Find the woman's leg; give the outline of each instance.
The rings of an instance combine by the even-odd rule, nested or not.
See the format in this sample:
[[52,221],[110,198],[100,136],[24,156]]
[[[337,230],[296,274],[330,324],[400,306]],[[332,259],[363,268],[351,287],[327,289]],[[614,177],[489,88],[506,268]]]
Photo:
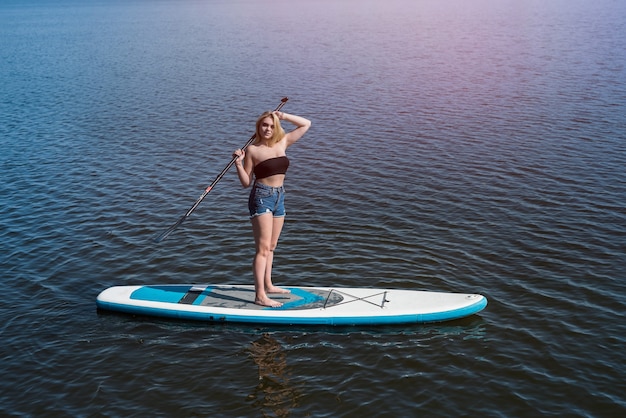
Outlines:
[[269,254],[267,260],[264,283],[266,292],[269,293],[290,293],[289,291],[273,285],[272,280],[272,269],[273,263],[274,251],[277,246],[278,242],[284,223],[284,217],[273,217],[272,235]]
[[[269,283],[271,283],[271,263],[273,259],[272,253],[278,240],[277,236],[274,240],[274,219],[271,213],[255,216],[251,219],[255,241],[256,251],[253,263],[253,271],[255,283],[255,303],[265,306],[278,307],[282,304],[269,298],[266,292],[266,286],[267,282],[266,277],[269,271]],[[278,235],[281,233],[279,229]]]

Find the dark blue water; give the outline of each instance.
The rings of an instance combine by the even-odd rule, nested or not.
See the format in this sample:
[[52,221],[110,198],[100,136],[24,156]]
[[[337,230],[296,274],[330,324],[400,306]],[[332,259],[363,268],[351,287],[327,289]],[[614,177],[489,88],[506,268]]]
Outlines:
[[[454,0],[147,1],[9,0],[0,4],[0,266],[2,274],[0,415],[12,416],[549,416],[612,417],[626,413],[625,297],[626,293],[626,55],[623,45],[626,3],[615,0],[532,1]],[[275,282],[286,285],[367,286],[485,294],[490,304],[481,314],[441,325],[366,328],[310,328],[210,325],[97,313],[94,300],[99,292],[112,285],[174,283],[252,283],[250,264],[254,248],[246,211],[247,190],[241,189],[234,172],[228,174],[182,226],[158,245],[152,239],[182,216],[252,133],[257,114],[275,107],[284,95],[290,98],[284,110],[311,118],[314,126],[289,153],[292,163],[286,182],[288,219],[275,258]]]

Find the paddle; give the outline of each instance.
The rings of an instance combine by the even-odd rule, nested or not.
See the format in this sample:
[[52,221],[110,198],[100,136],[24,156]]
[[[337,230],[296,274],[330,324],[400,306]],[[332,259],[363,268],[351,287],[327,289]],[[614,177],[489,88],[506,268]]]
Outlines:
[[[165,231],[155,238],[155,242],[160,242],[166,238],[187,219],[218,182],[222,179],[225,174],[231,167],[234,164],[238,157],[234,156],[228,164],[219,174],[211,184],[206,188],[202,194],[193,205],[178,221]],[[256,136],[255,132],[241,149],[244,150],[253,142]],[[284,97],[274,111],[279,111],[285,104],[288,100],[288,98]]]

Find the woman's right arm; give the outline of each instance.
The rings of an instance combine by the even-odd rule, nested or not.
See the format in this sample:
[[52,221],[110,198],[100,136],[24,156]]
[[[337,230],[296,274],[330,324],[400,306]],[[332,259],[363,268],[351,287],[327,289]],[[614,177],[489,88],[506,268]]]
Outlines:
[[279,119],[280,120],[285,120],[297,126],[295,129],[285,134],[286,144],[287,147],[291,146],[307,132],[311,125],[311,121],[303,117],[286,113],[279,111],[274,112]]
[[250,154],[238,148],[232,155],[237,157],[235,164],[237,171],[238,176],[241,183],[244,188],[250,187],[253,177],[253,163]]

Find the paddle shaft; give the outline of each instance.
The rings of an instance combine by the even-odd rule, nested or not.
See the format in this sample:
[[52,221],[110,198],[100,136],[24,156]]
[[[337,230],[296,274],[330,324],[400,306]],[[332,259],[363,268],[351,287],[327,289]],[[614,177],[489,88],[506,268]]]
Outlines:
[[[166,238],[179,226],[185,221],[223,177],[236,161],[240,157],[234,156],[224,169],[223,169],[213,181],[204,191],[200,197],[196,201],[193,205],[177,222],[156,238],[156,242],[160,242]],[[256,132],[254,133],[241,149],[245,150],[248,146],[252,144],[256,137]],[[284,97],[274,111],[279,111],[284,106],[288,100],[288,98]]]

